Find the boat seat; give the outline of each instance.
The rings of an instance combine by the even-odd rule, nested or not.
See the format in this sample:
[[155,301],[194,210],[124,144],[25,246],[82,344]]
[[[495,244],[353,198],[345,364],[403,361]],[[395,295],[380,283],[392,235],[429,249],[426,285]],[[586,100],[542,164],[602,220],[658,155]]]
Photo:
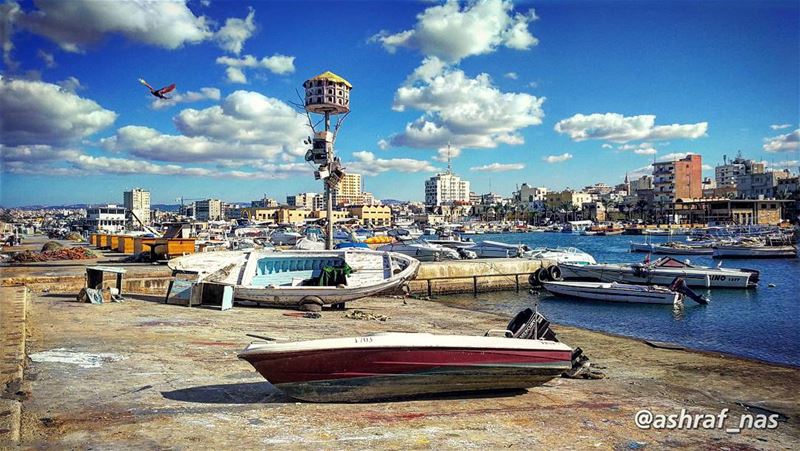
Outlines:
[[327,266],[339,266],[343,263],[341,259],[333,257],[310,258],[298,257],[288,257],[273,257],[261,259],[258,263],[256,273],[251,282],[253,286],[280,286],[285,285],[296,286],[302,283],[302,281],[318,277],[321,273],[323,268]]

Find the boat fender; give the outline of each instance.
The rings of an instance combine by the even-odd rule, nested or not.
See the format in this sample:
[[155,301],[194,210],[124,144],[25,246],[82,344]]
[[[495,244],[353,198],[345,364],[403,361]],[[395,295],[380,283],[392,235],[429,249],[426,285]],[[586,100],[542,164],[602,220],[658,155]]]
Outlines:
[[563,280],[563,276],[562,271],[558,265],[551,265],[548,269],[548,274],[551,280],[556,281],[561,281]]
[[550,280],[550,276],[548,270],[545,268],[540,268],[533,274],[535,274],[537,281],[541,284]]
[[529,274],[528,281],[529,285],[534,288],[537,288],[541,286],[536,276],[536,272]]

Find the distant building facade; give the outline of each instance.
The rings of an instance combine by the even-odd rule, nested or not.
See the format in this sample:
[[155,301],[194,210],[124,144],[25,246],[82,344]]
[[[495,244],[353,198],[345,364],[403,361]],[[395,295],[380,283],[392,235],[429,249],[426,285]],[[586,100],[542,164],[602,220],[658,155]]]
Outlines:
[[737,197],[741,199],[760,199],[776,197],[777,192],[776,188],[781,180],[791,178],[792,174],[786,169],[781,171],[768,171],[761,173],[755,173],[740,175],[737,180]]
[[338,205],[359,204],[363,203],[362,186],[362,177],[360,174],[350,173],[346,173],[333,190],[333,204]]
[[680,198],[702,198],[702,157],[697,154],[691,154],[678,160],[653,163],[653,184],[656,203],[669,204]]
[[224,219],[224,211],[223,202],[217,199],[206,199],[206,200],[195,201],[195,206],[194,217],[198,220],[211,221]]
[[[287,196],[287,205],[295,207],[304,208],[310,210],[314,210],[315,208],[317,197],[323,197],[316,193],[307,192],[305,193],[300,193],[291,196]],[[324,199],[322,203],[324,204]]]
[[125,230],[126,218],[126,208],[113,204],[109,204],[105,206],[95,207],[90,207],[86,209],[86,216],[84,220],[84,227],[88,230],[92,231],[111,232],[117,232]]
[[444,173],[440,173],[432,177],[425,181],[425,202],[427,206],[433,206],[448,205],[457,202],[470,202],[470,182],[462,179],[458,176],[449,171]]
[[123,207],[133,214],[139,219],[132,219],[133,226],[138,226],[140,222],[147,226],[150,222],[151,207],[150,196],[150,192],[140,188],[134,188],[128,191],[124,191],[123,196]]

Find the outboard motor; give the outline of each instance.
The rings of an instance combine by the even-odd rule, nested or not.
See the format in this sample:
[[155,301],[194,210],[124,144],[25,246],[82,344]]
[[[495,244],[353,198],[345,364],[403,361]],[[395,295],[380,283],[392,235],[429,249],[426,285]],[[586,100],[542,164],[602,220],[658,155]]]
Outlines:
[[676,277],[670,285],[669,288],[670,290],[678,292],[700,304],[708,304],[708,298],[698,294],[689,288],[685,281],[682,277]]
[[550,322],[542,315],[539,312],[529,308],[518,313],[509,323],[506,329],[511,332],[513,338],[528,339],[538,339],[552,341],[558,341],[556,335],[550,328]]

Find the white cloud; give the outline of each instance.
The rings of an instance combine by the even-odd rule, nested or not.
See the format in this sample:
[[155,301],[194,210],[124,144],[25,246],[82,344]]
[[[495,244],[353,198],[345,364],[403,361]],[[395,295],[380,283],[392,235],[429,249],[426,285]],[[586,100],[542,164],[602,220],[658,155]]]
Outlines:
[[14,149],[10,150],[1,146],[4,172],[29,175],[80,176],[115,175],[156,175],[169,176],[208,177],[230,179],[284,179],[305,173],[310,173],[311,169],[307,164],[295,163],[282,164],[260,163],[249,165],[251,170],[223,170],[194,166],[183,166],[175,164],[157,164],[143,159],[96,156],[84,154],[74,150],[59,150],[42,146],[36,148]]
[[627,171],[628,176],[630,180],[637,179],[645,175],[650,176],[652,175],[652,169],[653,169],[652,165],[646,165],[648,166],[643,166],[635,169]]
[[543,116],[542,105],[546,98],[523,93],[503,92],[493,85],[488,74],[483,73],[474,78],[468,78],[462,70],[445,67],[436,57],[427,58],[395,93],[393,109],[399,111],[414,109],[424,111],[424,115],[407,125],[404,131],[389,138],[388,142],[393,146],[406,146],[420,148],[444,148],[449,143],[460,148],[493,148],[501,144],[519,145],[525,142],[518,130],[529,126],[541,124]]
[[276,99],[252,91],[235,91],[224,99],[222,104],[201,110],[184,109],[172,119],[180,135],[164,134],[151,128],[139,126],[128,126],[120,128],[113,137],[100,140],[106,150],[129,153],[135,156],[152,160],[180,162],[206,162],[226,159],[233,160],[264,159],[268,160],[289,159],[303,155],[307,148],[301,143],[308,133],[305,116],[298,113],[290,106]]
[[252,55],[246,55],[241,58],[234,58],[226,56],[218,57],[215,63],[227,66],[226,73],[229,82],[236,83],[246,83],[247,79],[243,70],[244,68],[257,69],[266,69],[273,73],[280,75],[284,75],[295,71],[294,62],[295,57],[277,54],[272,56],[258,59]]
[[766,161],[762,161],[766,166],[771,168],[781,170],[779,169],[797,170],[800,165],[800,160],[782,160],[784,161],[770,162]]
[[766,138],[764,140],[763,150],[767,152],[786,152],[797,151],[800,147],[800,129],[797,129],[792,132],[772,137]]
[[617,113],[595,113],[589,115],[577,114],[569,118],[559,121],[554,128],[558,133],[566,134],[574,141],[582,141],[590,139],[597,139],[620,143],[639,140],[694,139],[704,136],[708,128],[708,122],[692,124],[655,125],[655,115],[643,115],[627,117]]
[[682,159],[689,155],[696,154],[693,152],[675,152],[673,153],[665,154],[657,159],[658,162],[674,161]]
[[164,99],[156,98],[152,100],[151,107],[156,110],[174,106],[180,103],[189,103],[204,100],[219,100],[221,97],[221,93],[218,88],[204,87],[197,91],[188,91],[184,94],[177,92],[171,95],[169,99]]
[[417,172],[434,172],[438,170],[429,161],[404,158],[383,159],[375,157],[374,153],[366,151],[358,151],[352,153],[353,161],[345,164],[347,173],[347,169],[367,175],[376,175],[384,172],[391,171],[406,172],[410,173]]
[[244,42],[252,36],[256,29],[254,21],[254,9],[251,7],[248,14],[245,19],[229,18],[226,20],[225,25],[216,32],[215,37],[221,48],[232,53],[239,55],[243,47]]
[[714,167],[710,165],[706,164],[702,164],[701,168],[703,172],[704,171],[710,171],[714,170]]
[[63,89],[69,92],[74,93],[80,90],[84,89],[79,80],[75,76],[71,76],[66,79],[58,82],[57,81],[57,85]]
[[0,143],[11,146],[26,145],[63,145],[88,136],[108,127],[116,120],[117,114],[103,108],[92,100],[81,97],[54,84],[36,81],[0,78],[0,109],[4,118],[0,122]]
[[420,50],[425,55],[434,56],[449,62],[456,62],[468,56],[491,53],[501,46],[519,50],[526,50],[536,45],[538,41],[528,30],[528,25],[537,18],[532,8],[525,14],[513,12],[513,2],[506,0],[488,0],[468,3],[462,9],[457,0],[450,0],[443,4],[428,8],[417,16],[417,22],[413,29],[391,34],[384,31],[372,37],[371,41],[380,42],[387,51],[394,53],[398,47],[406,47]]
[[456,147],[448,146],[447,147],[443,147],[437,150],[437,155],[433,157],[433,160],[441,162],[449,162],[447,161],[458,157],[461,153],[461,149]]
[[[617,147],[618,150],[622,151],[626,151],[630,150],[639,155],[653,155],[657,153],[657,151],[651,143],[643,142],[644,143],[632,144],[624,144]],[[609,144],[608,148],[612,147]],[[607,146],[604,143],[603,146]]]
[[53,54],[45,51],[40,48],[37,52],[37,57],[41,59],[44,63],[47,68],[52,68],[56,66],[55,60]]
[[505,77],[513,80],[517,80],[519,78],[517,73],[515,72],[509,72],[503,75],[505,76]]
[[525,164],[521,163],[508,163],[510,164],[496,163],[497,162],[489,164],[475,167],[471,167],[469,171],[478,172],[503,172],[521,170],[525,168]]
[[769,127],[773,130],[779,130],[789,128],[791,127],[791,124],[774,124]]
[[14,70],[18,67],[18,63],[12,58],[12,52],[14,49],[14,45],[12,41],[15,25],[19,18],[22,14],[22,10],[17,2],[13,0],[8,0],[0,5],[0,44],[2,44],[3,57],[3,61],[7,69]]
[[36,9],[18,18],[20,26],[34,33],[47,37],[55,42],[65,51],[80,52],[85,46],[101,41],[106,34],[120,34],[131,40],[168,49],[175,49],[187,44],[199,43],[213,37],[214,33],[210,30],[209,22],[205,16],[195,16],[186,4],[186,0],[142,0],[127,2],[115,2],[112,6],[108,2],[91,0],[47,1],[35,1]]
[[602,148],[607,149],[612,149],[613,147],[613,145],[607,143],[603,143],[601,146]]
[[569,160],[573,158],[573,155],[569,153],[563,153],[565,154],[557,155],[551,155],[544,157],[543,158],[544,161],[551,164],[554,163],[560,163]]

